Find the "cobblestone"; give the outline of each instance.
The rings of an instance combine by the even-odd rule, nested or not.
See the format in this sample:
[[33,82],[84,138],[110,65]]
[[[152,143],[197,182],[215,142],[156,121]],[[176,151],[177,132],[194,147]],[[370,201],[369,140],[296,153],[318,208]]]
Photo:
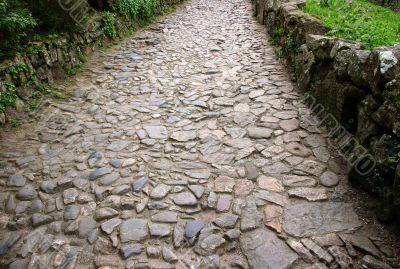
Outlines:
[[[74,97],[64,100],[52,100],[50,106],[42,111],[37,122],[25,124],[18,132],[5,132],[1,141],[0,193],[0,268],[41,268],[39,262],[50,268],[251,268],[259,269],[304,268],[328,268],[319,261],[343,268],[358,264],[364,252],[362,265],[389,268],[382,252],[395,253],[386,245],[374,246],[369,237],[378,242],[380,231],[361,221],[354,209],[355,205],[338,195],[349,188],[343,175],[347,170],[327,142],[323,132],[311,132],[304,127],[300,114],[311,112],[300,103],[300,94],[276,56],[263,29],[252,17],[251,4],[245,0],[191,0],[170,15],[129,37],[119,45],[96,54],[82,71],[63,87]],[[365,228],[368,234],[358,235]]]

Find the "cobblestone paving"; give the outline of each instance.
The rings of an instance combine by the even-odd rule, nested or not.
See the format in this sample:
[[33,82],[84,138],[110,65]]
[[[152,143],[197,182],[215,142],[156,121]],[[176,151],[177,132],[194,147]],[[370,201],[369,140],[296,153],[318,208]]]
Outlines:
[[172,15],[140,32],[116,48],[97,54],[67,88],[75,96],[63,101],[53,101],[37,122],[23,126],[21,131],[4,133],[1,144],[0,247],[1,268],[46,268],[250,268],[267,269],[290,268],[388,268],[395,265],[394,251],[378,233],[360,221],[349,198],[343,162],[329,147],[323,132],[308,124],[309,112],[284,70],[278,62],[263,30],[253,19],[250,4],[244,0],[192,0]]

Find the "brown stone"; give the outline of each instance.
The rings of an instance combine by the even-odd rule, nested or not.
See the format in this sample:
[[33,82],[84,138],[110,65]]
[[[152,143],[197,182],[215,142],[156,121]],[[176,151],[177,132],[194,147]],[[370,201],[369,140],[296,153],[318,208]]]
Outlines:
[[262,175],[259,178],[258,176],[257,182],[258,186],[262,189],[269,190],[275,192],[282,192],[285,190],[281,181],[273,177],[270,177]]
[[234,189],[234,193],[236,197],[244,197],[250,194],[252,191],[254,187],[254,183],[253,182],[249,180],[242,179],[237,181]]
[[219,196],[217,204],[217,212],[225,212],[229,211],[232,199],[232,197],[231,195],[223,194]]
[[277,205],[271,204],[266,206],[264,210],[264,214],[265,218],[264,219],[264,223],[266,226],[271,228],[275,230],[276,232],[281,233],[283,220],[282,219],[283,212],[283,208]]
[[234,179],[231,178],[226,176],[220,176],[216,178],[214,182],[214,191],[217,192],[224,192],[231,193],[233,190],[235,183]]
[[285,131],[289,131],[287,132],[293,131],[297,129],[298,129],[299,125],[299,121],[296,119],[291,119],[289,120],[284,120],[280,121],[279,126]]

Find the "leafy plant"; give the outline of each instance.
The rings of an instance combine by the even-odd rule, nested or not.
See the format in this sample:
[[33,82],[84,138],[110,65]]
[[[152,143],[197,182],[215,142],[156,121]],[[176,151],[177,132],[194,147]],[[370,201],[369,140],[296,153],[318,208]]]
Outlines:
[[23,4],[19,1],[4,0],[0,0],[0,32],[3,36],[3,39],[9,42],[14,42],[18,41],[22,38],[27,36],[28,31],[31,30],[37,26],[37,22],[32,16],[29,10],[25,8]]
[[114,0],[113,3],[113,10],[122,15],[133,20],[139,18],[143,19],[150,18],[153,14],[154,10],[156,6],[156,1],[154,0]]
[[102,17],[103,25],[104,23],[103,30],[103,34],[108,37],[111,38],[115,38],[117,35],[117,28],[118,30],[117,23],[117,19],[115,15],[113,13],[109,12],[103,12]]
[[25,72],[29,70],[28,66],[23,62],[19,62],[15,63],[8,65],[4,71],[4,73],[8,74],[14,79],[16,79],[16,76],[21,72]]
[[373,48],[381,46],[392,46],[400,43],[400,14],[386,8],[370,3],[365,0],[355,0],[351,1],[347,0],[307,0],[305,11],[320,18],[323,23],[331,29],[329,34],[341,38],[363,42],[369,48]]
[[6,107],[14,107],[16,101],[18,97],[16,91],[15,85],[10,82],[6,81],[1,81],[0,79],[0,111],[4,111]]
[[285,32],[283,28],[279,28],[275,30],[275,35],[278,37],[280,37],[284,35],[284,31]]
[[138,12],[140,18],[145,19],[149,18],[153,15],[156,4],[155,0],[141,0],[140,3],[139,7]]

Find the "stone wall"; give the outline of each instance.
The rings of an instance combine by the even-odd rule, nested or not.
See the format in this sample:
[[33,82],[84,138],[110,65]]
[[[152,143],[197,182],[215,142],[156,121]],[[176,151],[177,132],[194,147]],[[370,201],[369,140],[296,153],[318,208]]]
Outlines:
[[[330,113],[370,152],[377,163],[376,169],[367,175],[361,176],[352,170],[349,177],[366,189],[379,196],[385,205],[379,217],[383,220],[388,221],[393,219],[396,211],[400,216],[400,182],[394,182],[397,158],[392,158],[390,163],[387,158],[393,154],[398,154],[395,148],[399,146],[400,126],[400,47],[382,47],[371,50],[365,49],[362,44],[338,39],[325,35],[329,30],[316,18],[301,11],[305,5],[305,1],[259,0],[253,0],[255,14],[259,22],[266,26],[273,41],[278,47],[278,53],[286,62],[287,66],[293,73],[300,90],[311,95]],[[400,180],[398,167],[396,181]],[[397,211],[392,205],[397,205]]]
[[[16,100],[15,105],[7,107],[4,112],[0,112],[0,126],[15,117],[21,116],[27,109],[25,102],[29,101],[35,88],[42,87],[53,84],[55,80],[63,79],[72,73],[86,60],[84,58],[99,47],[112,41],[102,34],[101,28],[85,31],[86,32],[67,33],[59,39],[42,42],[35,42],[26,50],[29,52],[22,54],[18,53],[11,59],[6,60],[0,63],[0,94],[6,92],[6,86],[4,82],[8,82],[15,87],[19,98]],[[160,14],[167,8],[182,2],[184,0],[157,0],[156,14]],[[119,29],[122,33],[131,26],[131,22],[121,19]]]
[[400,0],[368,0],[371,2],[382,6],[387,7],[397,12],[400,12]]

